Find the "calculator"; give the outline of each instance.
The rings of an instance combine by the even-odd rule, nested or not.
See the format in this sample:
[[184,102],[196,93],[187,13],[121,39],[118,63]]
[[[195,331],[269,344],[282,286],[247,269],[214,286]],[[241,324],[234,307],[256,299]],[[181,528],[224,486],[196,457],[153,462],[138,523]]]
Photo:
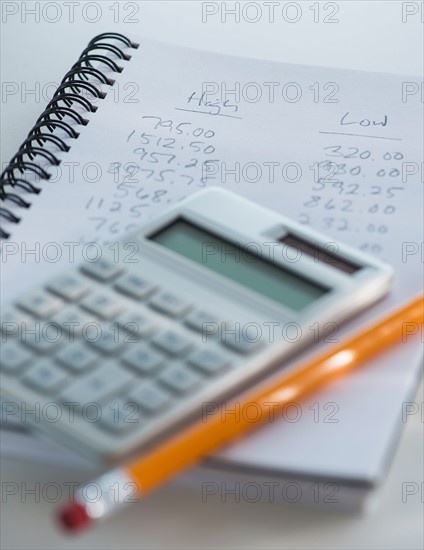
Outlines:
[[294,369],[287,359],[304,348],[314,346],[327,331],[336,332],[339,325],[388,293],[392,280],[392,268],[374,258],[222,188],[211,187],[193,194],[112,246],[103,246],[101,257],[75,266],[20,296],[2,312],[1,387],[4,419],[13,414],[78,452],[105,464],[117,463],[149,448],[251,385],[273,369]]

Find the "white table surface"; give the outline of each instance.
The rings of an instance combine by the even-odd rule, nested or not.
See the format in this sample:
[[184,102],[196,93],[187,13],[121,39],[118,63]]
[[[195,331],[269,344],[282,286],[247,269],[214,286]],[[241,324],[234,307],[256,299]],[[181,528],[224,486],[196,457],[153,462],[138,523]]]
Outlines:
[[[286,62],[408,74],[421,74],[423,65],[423,27],[418,13],[402,23],[402,1],[372,1],[339,2],[338,24],[313,23],[312,1],[298,1],[303,13],[298,23],[288,23],[277,15],[274,23],[267,21],[267,11],[261,2],[263,17],[256,23],[235,23],[231,15],[224,24],[217,15],[202,23],[202,2],[121,2],[121,22],[114,22],[113,2],[97,2],[99,22],[90,22],[82,16],[85,1],[75,2],[75,20],[70,22],[67,10],[57,2],[38,2],[41,15],[39,23],[23,7],[34,8],[35,2],[2,2],[1,83],[16,83],[19,93],[3,99],[0,105],[2,125],[1,162],[7,164],[47,101],[41,96],[48,83],[59,82],[86,44],[95,34],[109,30],[140,35],[173,43],[222,52]],[[21,503],[21,491],[2,503],[0,546],[5,549],[62,548],[100,549],[125,548],[206,548],[368,549],[414,549],[423,547],[423,489],[403,503],[402,486],[407,482],[423,488],[423,420],[416,414],[407,423],[388,476],[372,507],[361,515],[330,514],[324,510],[303,510],[287,504],[235,502],[220,503],[217,498],[204,503],[198,490],[175,483],[168,485],[142,503],[130,506],[126,512],[98,528],[78,538],[65,537],[55,526],[52,517],[56,505],[28,495]],[[28,489],[37,484],[60,483],[84,480],[84,472],[3,457],[1,462],[2,496],[7,482],[17,483]],[[138,23],[125,23],[122,18],[131,13],[130,8],[123,9],[124,4],[139,4]],[[17,14],[5,17],[5,4],[19,10]],[[21,92],[31,89],[39,90],[40,94],[22,96]],[[46,3],[52,4],[47,15],[48,21],[42,16]],[[415,401],[424,402],[422,385]],[[51,22],[59,13],[57,6],[63,11],[57,22]],[[88,18],[94,19],[95,11],[87,11]],[[279,1],[276,13],[286,4]]]

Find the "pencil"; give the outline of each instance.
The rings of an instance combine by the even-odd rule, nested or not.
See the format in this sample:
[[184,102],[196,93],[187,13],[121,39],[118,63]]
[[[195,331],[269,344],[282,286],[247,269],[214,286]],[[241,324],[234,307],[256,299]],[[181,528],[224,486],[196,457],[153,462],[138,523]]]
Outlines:
[[[73,500],[60,511],[59,520],[62,526],[69,531],[79,531],[117,511],[137,496],[142,498],[171,477],[198,462],[208,454],[270,420],[270,403],[273,404],[273,414],[294,400],[312,392],[336,377],[364,363],[380,352],[399,342],[405,342],[421,331],[424,320],[424,293],[383,318],[361,330],[340,344],[314,358],[298,368],[265,385],[260,385],[243,394],[239,399],[230,401],[227,405],[231,410],[231,403],[237,403],[240,410],[255,403],[255,423],[246,415],[222,415],[220,409],[202,419],[197,420],[140,457],[101,476],[96,480],[78,490]],[[90,486],[96,488],[97,499],[87,498]]]

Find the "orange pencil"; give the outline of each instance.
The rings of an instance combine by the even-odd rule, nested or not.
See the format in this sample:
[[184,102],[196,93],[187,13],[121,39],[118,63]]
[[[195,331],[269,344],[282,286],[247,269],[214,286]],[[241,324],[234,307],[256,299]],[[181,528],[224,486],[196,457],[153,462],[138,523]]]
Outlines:
[[[142,456],[104,475],[77,491],[74,501],[68,504],[60,513],[59,519],[64,527],[71,531],[81,530],[97,520],[106,517],[118,510],[136,494],[143,497],[172,476],[191,466],[215,450],[268,420],[270,416],[270,402],[274,413],[295,399],[305,395],[322,386],[328,381],[360,365],[390,346],[420,331],[424,318],[424,294],[416,298],[387,316],[366,327],[347,340],[290,373],[284,374],[266,387],[260,386],[243,395],[238,401],[241,410],[254,402],[257,419],[253,424],[247,415],[240,414],[236,421],[235,415],[222,416],[219,410],[205,419],[200,419]],[[97,495],[101,489],[100,497],[95,499],[87,498],[89,486],[95,486]]]

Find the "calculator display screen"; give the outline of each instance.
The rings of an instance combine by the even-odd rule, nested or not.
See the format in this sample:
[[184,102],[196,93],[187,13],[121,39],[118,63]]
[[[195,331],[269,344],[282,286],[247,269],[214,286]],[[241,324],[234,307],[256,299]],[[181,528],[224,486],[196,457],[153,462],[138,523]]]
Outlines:
[[[286,270],[281,266],[260,256],[260,250],[257,244],[243,245],[225,240],[181,218],[148,238],[171,250],[267,297],[294,310],[301,310],[320,297],[329,290]],[[270,253],[274,248],[270,247]]]

